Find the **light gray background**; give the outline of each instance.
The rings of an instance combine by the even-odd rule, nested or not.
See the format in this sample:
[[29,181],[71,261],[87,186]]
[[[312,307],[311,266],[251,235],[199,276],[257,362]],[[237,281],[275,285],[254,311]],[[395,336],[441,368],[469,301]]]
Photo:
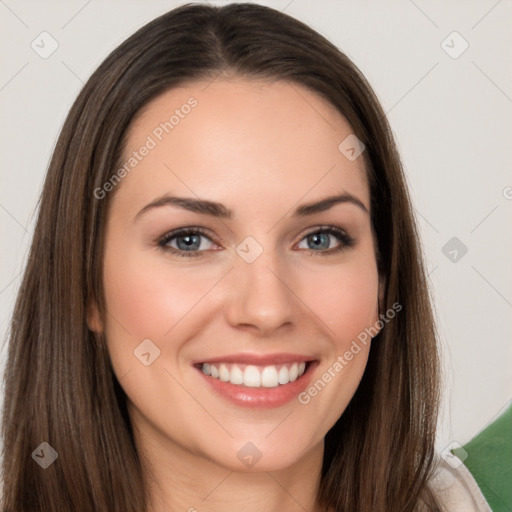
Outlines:
[[[512,287],[510,222],[512,214],[511,134],[512,80],[511,2],[506,0],[449,2],[410,0],[379,2],[285,0],[259,3],[277,8],[309,24],[343,50],[366,75],[384,106],[397,139],[406,170],[422,236],[442,343],[445,379],[443,410],[437,444],[441,452],[452,440],[464,444],[498,415],[512,398]],[[1,174],[0,205],[1,248],[0,287],[0,335],[5,336],[33,230],[36,207],[47,165],[64,118],[85,81],[111,50],[142,25],[183,2],[163,1],[30,1],[0,0],[0,94],[1,116],[0,136]],[[43,60],[30,46],[43,30],[49,32],[60,47],[49,57]],[[444,245],[456,236],[469,250],[454,263],[443,252]],[[457,59],[450,56],[462,48],[462,41],[449,35],[456,30],[470,46]],[[0,356],[2,371],[5,363],[5,350]]]

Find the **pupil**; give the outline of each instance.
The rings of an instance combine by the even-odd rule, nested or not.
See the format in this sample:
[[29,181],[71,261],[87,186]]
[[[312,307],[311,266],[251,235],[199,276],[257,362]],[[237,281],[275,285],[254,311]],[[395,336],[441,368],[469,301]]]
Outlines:
[[[328,246],[329,241],[328,239],[328,235],[324,234],[318,234],[319,233],[312,235],[312,236],[315,241],[314,244],[315,242],[316,247],[322,246],[323,248],[327,248]],[[327,238],[323,241],[327,242],[322,245],[320,238],[320,237],[322,237]]]
[[195,243],[197,246],[197,241],[198,237],[197,235],[185,235],[179,238],[178,239],[178,246],[179,244],[180,239],[184,240],[184,245],[187,249],[188,248],[192,247]]

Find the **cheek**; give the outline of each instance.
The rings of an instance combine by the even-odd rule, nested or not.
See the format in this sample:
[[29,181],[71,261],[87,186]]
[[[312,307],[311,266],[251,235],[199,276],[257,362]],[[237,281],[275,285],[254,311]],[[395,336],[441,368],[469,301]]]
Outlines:
[[303,296],[308,305],[329,328],[328,332],[337,348],[342,348],[356,337],[366,328],[374,324],[378,319],[378,289],[379,283],[377,270],[374,260],[370,259],[354,258],[353,261],[323,269],[308,274],[307,279],[303,280],[304,286]]
[[315,436],[321,438],[333,426],[343,413],[357,390],[367,364],[370,347],[371,337],[366,330],[375,325],[378,319],[377,295],[378,291],[378,276],[376,267],[370,264],[358,264],[342,266],[323,275],[316,275],[315,283],[316,289],[325,289],[325,293],[311,295],[311,308],[328,327],[327,332],[330,338],[330,345],[327,355],[318,369],[317,375],[308,388],[298,396],[299,403],[303,405],[307,414],[315,428]]
[[[188,320],[196,314],[198,304],[219,277],[207,268],[200,270],[169,263],[164,254],[158,257],[154,254],[113,243],[107,249],[104,262],[105,290],[107,313],[105,335],[114,371],[120,382],[128,373],[130,377],[123,381],[123,386],[129,398],[143,407],[147,397],[141,395],[141,390],[154,389],[153,400],[169,400],[168,377],[164,372],[158,377],[160,369],[169,367],[189,338],[191,333]],[[156,356],[149,369],[136,356],[148,352]],[[159,399],[157,390],[166,390]],[[183,397],[179,393],[175,400]]]
[[128,253],[121,259],[114,258],[115,246],[105,260],[105,291],[109,312],[132,336],[134,340],[147,338],[160,340],[183,318],[192,310],[211,286],[211,275],[201,275],[201,271],[177,266],[173,267],[166,260],[164,255],[160,258],[150,257],[143,251]]

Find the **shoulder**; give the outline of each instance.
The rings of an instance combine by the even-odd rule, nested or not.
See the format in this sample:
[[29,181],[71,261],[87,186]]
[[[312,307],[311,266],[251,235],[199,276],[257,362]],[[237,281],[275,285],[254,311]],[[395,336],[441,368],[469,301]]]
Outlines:
[[430,486],[447,512],[492,512],[490,507],[471,474],[464,464],[454,457],[454,463],[448,464],[443,458],[439,457],[437,461],[434,473],[430,481]]

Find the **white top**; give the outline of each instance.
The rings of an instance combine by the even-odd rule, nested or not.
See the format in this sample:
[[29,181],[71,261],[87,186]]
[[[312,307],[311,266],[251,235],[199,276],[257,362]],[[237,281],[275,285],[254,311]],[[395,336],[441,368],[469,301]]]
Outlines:
[[470,472],[459,459],[454,456],[450,460],[450,464],[442,458],[439,459],[436,471],[431,481],[431,485],[445,508],[446,512],[492,512],[490,507]]

